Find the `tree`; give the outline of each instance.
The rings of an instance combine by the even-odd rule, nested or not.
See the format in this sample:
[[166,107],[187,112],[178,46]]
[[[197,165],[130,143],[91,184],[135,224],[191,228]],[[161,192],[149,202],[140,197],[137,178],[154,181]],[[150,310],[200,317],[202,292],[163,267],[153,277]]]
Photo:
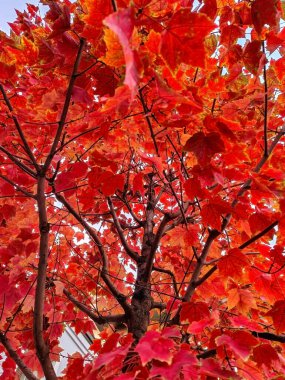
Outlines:
[[100,337],[92,342],[93,359],[73,354],[61,379],[145,379],[150,378],[185,379],[282,379],[284,372],[285,315],[284,196],[284,85],[285,9],[280,0],[167,0],[93,0],[64,1],[40,0],[48,8],[42,18],[34,5],[28,5],[25,13],[18,12],[9,37],[1,31],[0,78],[0,121],[1,125],[0,170],[0,236],[1,240],[0,307],[0,341],[4,359],[2,379],[15,379],[17,366],[28,379],[57,379],[52,363],[61,359],[59,340],[67,324],[77,332],[90,333],[99,325]]

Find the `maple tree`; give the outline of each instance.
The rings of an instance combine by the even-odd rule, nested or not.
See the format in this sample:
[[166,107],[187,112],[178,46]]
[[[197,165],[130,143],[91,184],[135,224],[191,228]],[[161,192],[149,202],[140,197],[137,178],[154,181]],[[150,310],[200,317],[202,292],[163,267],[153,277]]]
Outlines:
[[90,347],[95,357],[84,357],[77,353],[71,356],[61,379],[214,379],[282,379],[285,371],[284,353],[285,333],[284,176],[284,90],[285,7],[280,0],[109,0],[41,0],[47,11],[42,17],[36,6],[28,4],[26,12],[17,12],[17,20],[11,24],[11,35],[0,32],[0,162],[0,237],[1,241],[0,306],[0,344],[3,358],[1,379],[15,379],[17,367],[30,379],[57,379],[53,364],[61,358],[60,338],[67,324],[78,333],[93,333],[97,326],[100,331]]

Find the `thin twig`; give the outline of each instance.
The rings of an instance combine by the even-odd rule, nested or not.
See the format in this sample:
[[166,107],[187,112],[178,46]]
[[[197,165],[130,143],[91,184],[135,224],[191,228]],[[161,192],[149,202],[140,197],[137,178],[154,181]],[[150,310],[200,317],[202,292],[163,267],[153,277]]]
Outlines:
[[128,244],[126,240],[122,229],[119,221],[116,214],[112,201],[110,197],[108,197],[107,201],[114,223],[115,227],[117,231],[122,244],[128,256],[134,260],[136,263],[139,259],[139,257],[138,253],[133,250]]
[[85,43],[85,39],[81,38],[79,44],[78,52],[73,68],[65,99],[59,123],[53,143],[44,165],[42,169],[42,173],[46,173],[49,167],[54,156],[61,137],[62,132],[65,125],[67,115],[72,95],[73,88],[78,75],[77,73],[84,47]]
[[18,119],[13,113],[13,108],[7,95],[1,83],[0,85],[0,90],[3,96],[5,102],[8,108],[12,115],[12,118],[17,130],[20,137],[24,145],[24,149],[27,154],[31,160],[34,166],[37,171],[39,170],[39,166],[37,163],[33,153],[29,146],[29,145],[22,129],[19,123]]

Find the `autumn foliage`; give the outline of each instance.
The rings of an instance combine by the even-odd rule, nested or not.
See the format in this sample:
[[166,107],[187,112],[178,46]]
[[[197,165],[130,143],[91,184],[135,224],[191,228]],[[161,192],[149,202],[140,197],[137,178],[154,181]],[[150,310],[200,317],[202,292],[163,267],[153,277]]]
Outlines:
[[[44,12],[31,5],[12,22],[10,36],[0,32],[0,270],[0,349],[3,358],[1,379],[16,379],[20,370],[31,380],[45,376],[46,380],[143,379],[277,379],[284,379],[285,307],[285,198],[284,97],[285,63],[285,7],[280,0],[41,0]],[[59,340],[67,325],[79,332],[95,335],[90,351],[94,354],[84,357],[77,353],[69,357],[65,372],[57,377],[53,366],[62,356]]]

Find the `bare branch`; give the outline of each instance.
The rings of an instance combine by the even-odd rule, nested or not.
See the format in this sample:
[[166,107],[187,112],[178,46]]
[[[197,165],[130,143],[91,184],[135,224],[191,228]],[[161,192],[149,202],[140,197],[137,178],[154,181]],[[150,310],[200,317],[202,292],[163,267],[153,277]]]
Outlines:
[[10,343],[10,342],[6,336],[1,331],[0,334],[0,341],[3,345],[7,351],[9,355],[14,361],[17,365],[21,371],[28,380],[38,380],[38,379],[26,365],[22,360],[15,350],[13,348]]
[[24,164],[19,160],[12,154],[2,146],[0,146],[0,151],[1,151],[7,155],[12,162],[13,162],[20,168],[25,172],[34,178],[36,178],[36,173],[27,166]]
[[67,115],[72,95],[73,88],[77,77],[77,73],[83,51],[84,46],[86,41],[81,37],[79,45],[77,56],[74,65],[67,91],[64,104],[61,115],[59,123],[53,143],[49,154],[48,155],[42,170],[42,173],[46,173],[48,169],[55,154],[58,144],[60,140],[63,129],[65,125]]
[[268,140],[267,136],[268,126],[268,88],[267,79],[266,64],[266,60],[265,43],[266,42],[262,41],[262,47],[263,53],[265,56],[265,62],[263,68],[264,91],[264,155],[267,156],[268,156]]
[[155,149],[157,156],[159,156],[159,152],[158,147],[156,140],[155,134],[154,133],[152,124],[150,118],[149,114],[149,110],[142,94],[142,89],[139,89],[139,94],[138,96],[141,103],[143,107],[144,112],[147,123],[150,133]]
[[157,309],[161,310],[161,311],[166,309],[166,304],[159,302],[153,302],[151,308],[152,309]]
[[104,316],[102,315],[96,315],[83,303],[77,300],[68,290],[64,289],[63,292],[70,301],[90,318],[95,323],[101,325],[107,323],[125,322],[126,318],[125,314],[115,315]]
[[245,242],[239,246],[239,249],[243,249],[245,248],[263,236],[276,226],[278,225],[279,221],[275,221],[259,233],[255,235]]
[[[24,134],[17,118],[14,114],[12,114],[12,118],[17,130],[20,137],[24,145],[25,152],[26,152],[28,156],[31,160],[36,170],[39,171],[39,166],[36,161],[34,155],[31,150]],[[5,102],[10,112],[13,113],[13,108],[2,84],[0,84],[0,91],[2,94]]]
[[174,292],[175,290],[175,295],[178,296],[179,294],[179,293],[176,280],[174,274],[173,275],[172,271],[165,269],[157,267],[158,266],[154,266],[153,265],[152,270],[163,273],[168,274],[170,276],[171,276],[173,282]]
[[40,362],[47,380],[56,380],[57,378],[51,361],[49,355],[49,347],[46,342],[43,335],[44,330],[43,327],[43,320],[46,289],[45,290],[47,275],[47,264],[49,249],[49,231],[50,227],[48,222],[46,206],[45,187],[46,182],[44,177],[40,176],[38,177],[37,199],[39,218],[40,241],[39,254],[38,274],[36,286],[34,310],[33,331],[37,356]]
[[36,199],[36,196],[33,194],[29,192],[22,188],[11,180],[5,176],[1,174],[0,173],[0,178],[1,178],[5,181],[10,184],[14,187],[15,187],[17,191],[21,192],[28,197],[35,199]]
[[90,227],[88,223],[82,218],[62,195],[58,193],[57,194],[54,189],[54,193],[58,201],[60,201],[66,208],[74,217],[85,229],[93,241],[96,245],[99,251],[102,261],[103,267],[101,273],[102,278],[112,294],[123,308],[126,314],[131,313],[131,308],[126,299],[125,295],[119,292],[111,280],[110,280],[108,268],[108,259],[103,246],[101,240],[92,227]]
[[122,244],[125,250],[129,257],[130,257],[135,261],[137,262],[139,258],[139,257],[138,253],[131,249],[126,240],[122,229],[119,221],[115,212],[112,201],[110,197],[109,196],[107,200],[109,208],[114,221],[115,226]]
[[163,218],[155,235],[151,248],[149,255],[148,255],[145,267],[144,276],[144,277],[147,282],[150,277],[152,270],[153,263],[156,252],[161,239],[164,233],[166,226],[170,219],[170,218],[168,214],[166,214]]

